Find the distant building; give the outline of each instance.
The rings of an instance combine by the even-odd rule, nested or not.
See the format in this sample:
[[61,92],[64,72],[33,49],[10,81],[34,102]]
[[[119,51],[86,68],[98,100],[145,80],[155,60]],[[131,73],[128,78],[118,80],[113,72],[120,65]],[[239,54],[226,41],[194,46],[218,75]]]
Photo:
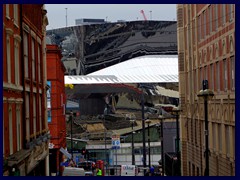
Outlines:
[[43,4],[3,4],[3,92],[3,163],[3,175],[26,176],[45,176],[49,175],[48,170],[48,142],[49,138],[46,114],[46,76],[45,35],[48,22],[45,8]]
[[94,19],[84,18],[82,19],[76,19],[75,21],[75,25],[81,25],[96,24],[100,24],[105,22],[105,20],[103,19]]
[[203,176],[205,168],[205,158],[204,154],[205,148],[205,129],[204,124],[205,116],[203,101],[197,95],[202,88],[202,80],[207,79],[209,88],[214,91],[214,97],[208,104],[209,148],[210,152],[209,163],[209,172],[210,176],[235,176],[235,81],[235,4],[180,4],[177,5],[178,39],[179,75],[179,92],[182,111],[180,120],[181,126],[181,152],[182,156],[181,160],[182,176]]
[[109,23],[102,20],[98,23],[89,23],[87,21],[83,24],[70,27],[61,28],[47,31],[47,37],[52,44],[57,44],[61,49],[63,57],[62,60],[65,61],[71,60],[76,62],[76,67],[66,67],[70,75],[85,75],[136,57],[147,55],[177,55],[177,25],[176,21],[133,21]]
[[63,155],[60,151],[61,148],[66,148],[66,133],[65,110],[66,102],[65,91],[64,78],[65,68],[61,60],[61,52],[57,45],[47,45],[47,80],[48,86],[49,96],[47,100],[48,110],[48,124],[51,136],[50,142],[51,146],[49,148],[49,163],[50,173],[62,174],[64,168],[60,166],[60,163],[64,161]]

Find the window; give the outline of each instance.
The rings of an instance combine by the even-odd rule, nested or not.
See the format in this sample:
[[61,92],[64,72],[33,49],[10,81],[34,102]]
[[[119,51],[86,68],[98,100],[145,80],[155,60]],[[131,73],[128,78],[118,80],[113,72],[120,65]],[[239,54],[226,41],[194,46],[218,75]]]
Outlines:
[[198,131],[198,123],[196,119],[194,119],[194,130],[195,142],[196,146],[198,143],[197,139],[198,135],[197,137]]
[[39,97],[39,127],[41,132],[42,128],[42,103],[40,102],[42,102],[41,98],[41,94]]
[[41,54],[40,47],[41,47],[38,43],[38,79],[40,83],[41,81],[41,73],[42,75],[41,70],[41,63],[40,65],[41,62],[41,58],[40,60],[41,57],[40,52]]
[[234,46],[233,35],[231,35],[229,36],[230,42],[230,53],[234,53],[235,51],[234,50]]
[[228,81],[227,83],[228,78],[227,71],[227,63],[226,59],[223,60],[223,64],[224,68],[223,66],[224,70],[224,74],[223,72],[224,78],[223,76],[224,82],[224,90],[227,91],[227,87]]
[[231,86],[232,90],[235,90],[235,56],[231,56],[233,57],[230,57],[231,65]]
[[203,22],[203,34],[204,32],[203,36],[205,36],[203,38],[207,37],[206,36],[206,30],[207,26],[206,21],[206,11],[203,11],[203,19],[204,17]]
[[26,121],[26,140],[29,141],[30,139],[30,118],[29,120],[30,116],[29,114],[30,108],[30,97],[29,93],[27,93],[25,99],[25,107],[26,105],[25,109]]
[[229,4],[229,13],[228,11],[229,17],[229,21],[232,21],[234,17],[234,4]]
[[28,35],[25,31],[23,34],[23,40],[24,46],[23,44],[24,48],[24,68],[25,66],[24,70],[24,74],[25,78],[29,78],[29,72],[28,57]]
[[20,104],[17,104],[16,107],[16,115],[17,129],[17,151],[21,150],[21,113]]
[[35,65],[35,43],[33,37],[32,39],[32,48],[31,46],[32,50],[32,76],[33,80],[36,80],[35,74],[36,76]]
[[208,69],[206,65],[204,68],[204,79],[207,80],[208,80]]
[[195,36],[195,31],[196,33],[195,25],[196,21],[195,18],[192,22],[192,28],[193,26],[192,31],[193,41],[194,45],[196,41]]
[[202,90],[202,79],[203,81],[202,72],[202,68],[200,68],[199,72],[200,76],[199,87],[201,87]]
[[226,154],[228,157],[230,154],[230,140],[231,142],[230,135],[230,126],[226,125],[225,126],[225,140]]
[[191,162],[188,163],[189,169],[189,176],[191,176]]
[[218,150],[221,151],[222,151],[222,137],[223,139],[222,134],[222,128],[220,122],[218,125]]
[[198,41],[202,40],[201,39],[201,16],[199,14],[198,19],[198,27],[197,25],[198,29],[197,27],[198,31]]
[[18,4],[14,4],[13,6],[14,10],[14,24],[18,26],[19,22],[17,21],[19,21],[19,17],[17,16],[19,16],[18,11]]
[[34,94],[33,97],[33,133],[36,134],[36,106],[37,108],[36,103],[36,94]]
[[7,4],[5,5],[6,9],[6,17],[10,19],[9,12],[9,4]]
[[210,87],[213,91],[215,87],[214,86],[214,78],[215,80],[214,75],[214,65],[212,64],[210,65],[211,71],[211,87]]
[[226,56],[226,48],[225,37],[222,41],[222,56]]
[[218,4],[215,4],[215,29],[217,32],[218,26]]
[[[196,75],[196,71],[195,69],[193,73],[195,74],[193,74],[194,78],[194,80],[193,78],[194,82],[197,82]],[[197,92],[196,86],[194,86],[194,93]]]
[[212,123],[212,138],[213,146],[213,150],[216,150],[216,124],[214,123]]
[[235,156],[235,128],[233,125],[232,130],[232,139],[231,137],[232,141],[232,155]]
[[217,90],[220,91],[220,69],[219,62],[216,63],[217,79]]
[[224,4],[222,4],[222,24],[224,25],[226,22],[226,5]]
[[218,43],[215,43],[215,57],[217,60],[219,52],[218,51]]
[[[199,78],[199,73],[196,69],[196,82],[195,80],[196,86],[196,91],[198,92],[200,88],[199,87],[199,81],[198,76]],[[201,87],[201,86],[200,85],[200,87]]]
[[13,154],[13,125],[12,127],[13,123],[13,121],[12,117],[13,119],[12,114],[12,106],[13,105],[9,104],[9,110],[8,108],[9,118],[9,139],[10,151],[10,155]]
[[7,46],[7,71],[8,83],[11,83],[11,50],[10,37],[8,33],[7,35],[6,42],[7,40],[6,44],[7,42],[6,48]]
[[20,80],[19,65],[20,67],[19,62],[19,57],[20,59],[19,54],[19,41],[20,40],[16,39],[14,41],[14,53],[15,67],[15,71],[14,69],[15,73],[15,84],[18,85],[20,84]]
[[206,62],[207,60],[207,54],[206,49],[204,49],[203,62]]
[[196,165],[192,164],[192,176],[195,176],[195,166]]
[[211,34],[212,31],[212,7],[211,4],[208,8],[209,14],[209,30]]

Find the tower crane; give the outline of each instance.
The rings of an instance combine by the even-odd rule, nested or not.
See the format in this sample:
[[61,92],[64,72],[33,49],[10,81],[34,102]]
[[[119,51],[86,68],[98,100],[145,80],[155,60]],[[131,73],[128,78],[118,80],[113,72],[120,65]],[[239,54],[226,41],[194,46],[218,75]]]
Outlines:
[[141,10],[140,13],[142,13],[143,16],[145,21],[147,21],[146,14],[145,16],[144,10]]

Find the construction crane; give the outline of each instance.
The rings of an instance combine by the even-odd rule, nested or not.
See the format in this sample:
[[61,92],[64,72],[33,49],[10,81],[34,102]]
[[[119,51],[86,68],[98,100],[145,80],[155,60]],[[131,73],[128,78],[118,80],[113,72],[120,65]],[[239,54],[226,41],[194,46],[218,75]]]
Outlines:
[[143,16],[145,21],[147,21],[146,14],[145,16],[144,10],[141,10],[140,13],[142,13]]

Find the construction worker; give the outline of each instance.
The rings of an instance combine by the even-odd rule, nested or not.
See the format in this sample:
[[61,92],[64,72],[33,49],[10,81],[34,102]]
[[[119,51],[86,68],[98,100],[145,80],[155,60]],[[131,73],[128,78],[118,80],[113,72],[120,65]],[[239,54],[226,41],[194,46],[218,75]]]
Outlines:
[[102,176],[102,171],[99,167],[97,170],[97,176]]

